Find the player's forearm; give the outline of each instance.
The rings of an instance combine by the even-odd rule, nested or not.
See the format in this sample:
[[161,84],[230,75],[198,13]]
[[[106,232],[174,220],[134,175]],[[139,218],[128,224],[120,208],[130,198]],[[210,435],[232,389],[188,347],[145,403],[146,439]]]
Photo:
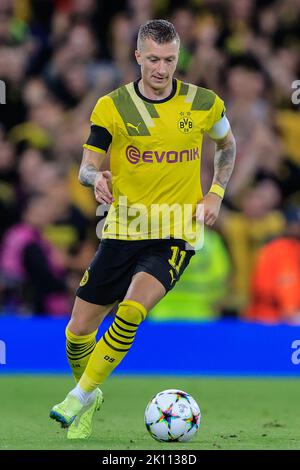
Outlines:
[[234,137],[231,132],[223,141],[217,142],[217,146],[214,158],[214,173],[213,184],[216,184],[220,186],[225,190],[233,170],[235,161],[236,153],[236,143]]
[[99,171],[94,165],[90,163],[86,163],[81,165],[78,178],[81,184],[85,186],[90,186],[94,187],[95,181],[96,178],[99,173]]

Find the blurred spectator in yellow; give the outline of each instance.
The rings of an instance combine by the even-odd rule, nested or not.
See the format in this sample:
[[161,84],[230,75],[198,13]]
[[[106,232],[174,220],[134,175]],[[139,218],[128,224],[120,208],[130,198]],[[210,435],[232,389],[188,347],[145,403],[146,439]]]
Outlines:
[[245,318],[254,321],[269,323],[278,323],[282,322],[295,323],[300,324],[300,207],[291,207],[285,212],[286,220],[286,228],[284,234],[280,237],[267,244],[259,251],[252,277],[250,304],[244,313]]
[[64,107],[50,92],[43,81],[39,79],[32,79],[24,86],[23,97],[25,103],[27,107],[27,118],[21,123],[11,129],[8,137],[16,144],[24,143],[35,148],[42,149],[48,149],[54,143],[54,132],[59,128],[63,121],[64,117]]
[[195,253],[197,254],[191,259],[188,272],[187,271],[182,275],[181,280],[177,287],[150,312],[150,318],[157,320],[184,320],[188,321],[207,320],[211,320],[220,316],[228,294],[229,280],[231,273],[231,261],[226,247],[221,237],[217,232],[210,230],[206,230],[203,248]]
[[[226,101],[227,112],[230,119],[237,134],[238,146],[238,163],[236,170],[238,173],[249,158],[249,146],[251,150],[254,146],[252,143],[253,136],[262,124],[268,125],[269,121],[271,108],[269,103],[265,98],[264,94],[266,85],[265,79],[261,71],[259,63],[255,57],[250,55],[246,56],[241,56],[231,61],[227,76],[227,93],[228,97]],[[230,188],[231,192],[234,185],[233,181]],[[238,180],[240,177],[235,173]]]
[[[184,77],[193,61],[193,54],[195,46],[195,25],[196,27],[195,17],[192,11],[188,8],[179,8],[174,11],[171,17],[171,21],[174,25],[177,32],[178,32],[180,39],[180,49],[179,60],[177,66],[177,76],[184,78],[185,82],[190,80],[187,76]],[[191,83],[197,83],[198,78]]]
[[195,25],[191,24],[194,40],[194,51],[193,56],[185,70],[186,74],[185,81],[212,89],[221,90],[222,82],[222,71],[225,64],[225,56],[217,49],[217,41],[219,37],[219,30],[217,21],[212,15],[199,18]]
[[290,157],[293,161],[299,168],[300,164],[300,147],[299,143],[300,141],[299,137],[300,121],[299,104],[298,106],[298,110],[294,109],[282,109],[277,111],[276,121],[280,130],[281,130],[283,139],[288,153]]
[[89,221],[85,216],[73,203],[70,197],[69,189],[65,178],[61,176],[56,178],[52,185],[46,188],[45,193],[50,199],[54,209],[55,215],[54,221],[45,227],[43,232],[48,241],[54,246],[68,255],[69,259],[68,268],[78,272],[79,282],[83,271],[92,258],[95,250],[96,236],[92,236],[89,232],[90,225]]
[[262,180],[253,187],[246,190],[241,200],[241,205],[242,213],[238,212],[228,211],[222,214],[220,224],[233,261],[234,274],[232,281],[232,297],[231,295],[232,308],[238,310],[246,304],[248,300],[249,290],[249,283],[251,274],[255,260],[257,251],[265,241],[276,236],[281,233],[284,225],[284,219],[281,212],[275,209],[280,201],[280,193],[278,187],[270,180]]
[[234,173],[230,187],[226,196],[228,202],[232,202],[236,208],[239,204],[239,194],[246,188],[261,180],[266,179],[273,180],[280,192],[281,202],[282,207],[288,202],[300,203],[300,189],[299,185],[300,171],[300,167],[293,163],[285,151],[285,147],[283,141],[278,133],[266,125],[256,126],[251,138],[246,146],[244,150],[245,154],[239,158],[239,167]]
[[254,137],[253,144],[253,154],[257,163],[255,171],[252,175],[249,168],[248,181],[256,182],[265,179],[270,179],[276,184],[280,192],[281,198],[280,208],[282,209],[289,205],[300,205],[300,166],[295,163],[286,152],[284,141],[276,130],[261,126]]
[[0,44],[13,45],[21,44],[23,42],[27,39],[28,31],[27,25],[19,18],[15,14],[15,0],[1,0],[0,9]]

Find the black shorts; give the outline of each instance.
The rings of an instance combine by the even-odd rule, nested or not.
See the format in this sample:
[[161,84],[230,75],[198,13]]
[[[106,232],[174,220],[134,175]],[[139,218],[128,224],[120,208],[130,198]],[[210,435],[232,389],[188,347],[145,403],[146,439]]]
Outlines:
[[195,253],[193,249],[187,249],[185,241],[176,239],[143,240],[137,241],[128,241],[112,239],[103,239],[100,243],[99,247],[89,267],[83,276],[76,294],[80,298],[88,302],[101,305],[106,305],[111,304],[117,301],[122,301],[125,296],[134,274],[141,272],[149,273],[162,283],[167,291],[171,290],[174,286],[187,266],[191,258]]

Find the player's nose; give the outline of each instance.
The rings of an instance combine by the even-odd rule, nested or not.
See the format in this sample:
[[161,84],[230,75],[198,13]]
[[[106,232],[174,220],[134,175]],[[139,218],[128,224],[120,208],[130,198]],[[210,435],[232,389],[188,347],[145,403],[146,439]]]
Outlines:
[[159,73],[159,75],[163,76],[165,75],[167,70],[166,65],[163,61],[160,61],[158,64],[157,73]]

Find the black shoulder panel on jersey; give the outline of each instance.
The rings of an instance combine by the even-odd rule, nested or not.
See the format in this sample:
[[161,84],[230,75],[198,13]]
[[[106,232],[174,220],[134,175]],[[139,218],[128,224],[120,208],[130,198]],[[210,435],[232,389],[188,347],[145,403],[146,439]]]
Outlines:
[[87,144],[103,150],[107,151],[112,140],[112,136],[111,135],[106,128],[92,124],[90,134],[88,139],[86,143]]

